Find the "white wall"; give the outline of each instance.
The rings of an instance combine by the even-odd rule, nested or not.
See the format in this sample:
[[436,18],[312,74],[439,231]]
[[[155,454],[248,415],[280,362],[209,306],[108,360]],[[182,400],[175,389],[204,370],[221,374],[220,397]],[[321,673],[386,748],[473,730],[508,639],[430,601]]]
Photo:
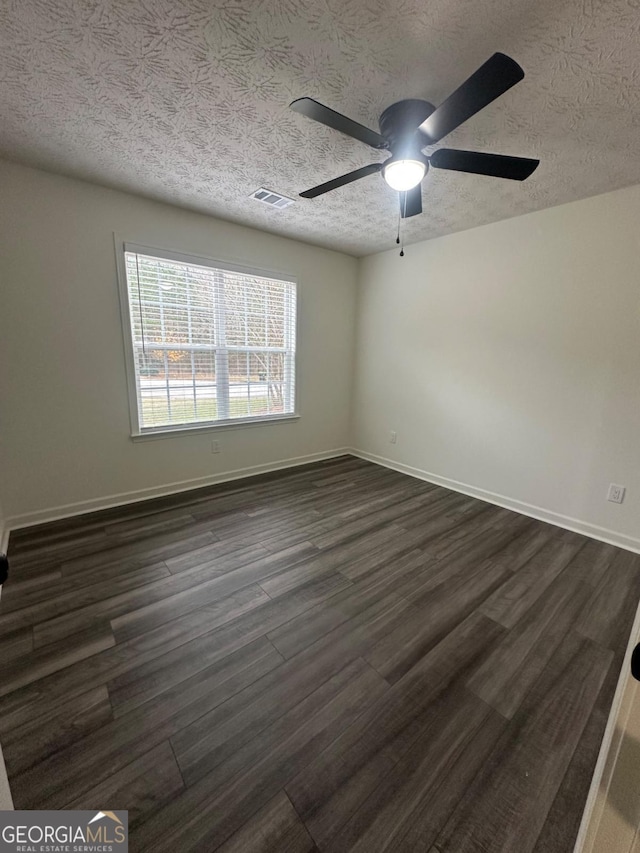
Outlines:
[[[75,509],[72,505],[221,476],[230,471],[339,450],[350,444],[368,454],[533,512],[628,545],[640,547],[640,285],[637,269],[640,186],[408,247],[402,260],[395,250],[361,260],[67,178],[0,162],[0,321],[0,465],[4,514],[13,524]],[[299,389],[302,418],[296,422],[220,431],[221,455],[210,454],[210,433],[131,442],[112,232],[127,240],[292,273],[300,279]],[[620,507],[604,500],[611,481],[628,486],[626,502]],[[354,384],[350,371],[357,324]],[[398,432],[398,444],[387,441],[391,429]],[[355,283],[360,269],[356,324]]]
[[[37,520],[66,505],[218,475],[223,472],[342,449],[349,444],[349,410],[357,261],[351,257],[90,184],[7,163],[0,163],[0,289],[1,295],[0,374],[0,464],[4,510],[11,523]],[[263,269],[292,273],[299,279],[298,401],[302,416],[298,421],[218,431],[221,455],[211,455],[211,432],[135,443],[131,441],[116,272],[113,231],[126,240],[251,265]]]
[[[625,545],[640,547],[640,258],[639,248],[640,187],[634,187],[407,247],[404,259],[395,250],[363,259],[360,270],[355,381],[354,446],[366,453],[469,486],[513,506],[549,518],[568,517],[584,524],[558,520]],[[625,502],[620,506],[604,500],[610,481],[628,486]],[[389,444],[389,430],[397,430],[397,445]]]

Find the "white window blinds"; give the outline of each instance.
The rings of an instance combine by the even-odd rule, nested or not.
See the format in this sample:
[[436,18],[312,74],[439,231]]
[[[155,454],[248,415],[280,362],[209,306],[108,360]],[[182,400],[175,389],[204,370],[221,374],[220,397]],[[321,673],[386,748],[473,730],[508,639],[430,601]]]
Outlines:
[[197,262],[158,257],[125,248],[125,264],[135,377],[139,431],[283,416],[295,412],[295,370],[296,284],[292,282],[210,266]]

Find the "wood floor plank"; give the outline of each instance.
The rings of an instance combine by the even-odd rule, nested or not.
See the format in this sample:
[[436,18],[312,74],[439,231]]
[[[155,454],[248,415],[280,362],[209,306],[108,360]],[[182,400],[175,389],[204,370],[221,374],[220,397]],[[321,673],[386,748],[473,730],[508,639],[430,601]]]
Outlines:
[[6,664],[13,659],[19,657],[26,659],[27,654],[32,651],[34,645],[33,640],[33,632],[31,628],[27,628],[5,636],[2,640],[2,661]]
[[304,541],[312,541],[315,535],[322,534],[331,528],[330,519],[323,517],[321,520],[283,531],[272,530],[264,535],[260,542],[270,553],[276,553],[282,550]]
[[423,551],[430,559],[429,570],[422,575],[418,574],[402,584],[401,594],[418,603],[452,578],[463,578],[466,572],[472,577],[479,569],[480,573],[486,572],[496,577],[506,575],[508,567],[503,560],[499,559],[501,553],[512,544],[514,537],[518,537],[522,527],[522,523],[517,523],[509,530],[488,528],[480,533],[476,530],[466,539],[458,537],[454,540],[453,547],[446,536],[445,540],[450,544],[437,555],[428,545]]
[[70,528],[60,521],[12,531],[10,542],[10,556],[21,567],[31,560],[36,560],[54,551],[64,552],[65,547],[77,548],[88,542],[94,550],[97,544],[98,550],[105,538],[104,522],[92,526],[87,520],[86,515],[74,528]]
[[607,543],[591,540],[580,551],[572,561],[570,565],[570,572],[573,577],[584,582],[593,587],[597,587],[619,552],[618,548]]
[[[29,578],[22,580],[16,580],[12,572],[10,577],[2,587],[2,613],[7,615],[11,610],[22,608],[42,598],[46,598],[57,585],[62,577],[62,573],[58,570],[46,573],[33,578]],[[18,579],[20,575],[18,570]]]
[[370,705],[368,709],[313,761],[306,765],[286,786],[286,791],[316,841],[321,847],[336,834],[363,802],[373,793],[419,736],[424,724],[422,709],[405,698],[402,692],[392,688]]
[[[28,626],[38,626],[34,632],[35,647],[46,644],[47,636],[43,642],[39,626],[43,623],[60,617],[96,603],[102,603],[110,598],[134,589],[138,589],[156,581],[169,577],[170,573],[164,563],[158,563],[147,567],[123,574],[117,578],[74,589],[74,585],[66,580],[56,585],[49,591],[49,595],[36,603],[18,609],[16,608],[1,620],[0,632],[15,630]],[[56,635],[53,639],[59,639],[64,635]]]
[[421,541],[421,535],[419,531],[412,531],[411,533],[403,532],[396,536],[390,536],[387,542],[383,542],[373,550],[357,556],[340,566],[340,572],[352,580],[356,581],[381,567],[385,566],[409,552],[424,552],[417,547]]
[[[425,543],[433,541],[438,537],[450,534],[462,521],[450,512],[455,508],[463,505],[468,498],[456,493],[451,493],[427,505],[422,506],[412,512],[405,515],[398,523],[404,529],[409,530],[418,527],[423,531]],[[470,520],[476,516],[486,512],[486,505],[478,503],[474,512],[470,512],[467,516],[466,521]]]
[[421,552],[412,552],[399,560],[393,570],[385,565],[381,576],[372,577],[348,588],[287,622],[267,635],[285,658],[291,658],[341,626],[348,625],[350,631],[357,623],[353,621],[360,614],[365,617],[370,608],[377,610],[381,602],[392,596],[389,602],[397,602],[398,598],[393,594],[394,582],[405,573],[422,568],[424,557]]
[[496,642],[504,633],[504,628],[476,611],[456,627],[421,659],[415,663],[397,683],[407,699],[425,706],[436,700],[448,686],[472,671],[474,667],[480,666],[495,646]]
[[557,578],[516,625],[504,635],[481,667],[476,670],[467,683],[469,689],[507,718],[512,718],[527,693],[547,664],[562,639],[572,628],[585,605],[590,593],[589,587],[566,573]]
[[586,543],[586,539],[576,534],[567,532],[559,537],[559,544],[554,541],[545,546],[503,585],[482,605],[481,610],[485,615],[509,628],[513,627],[522,616],[552,582],[568,565]]
[[21,688],[66,668],[78,661],[89,658],[100,652],[115,646],[115,640],[109,624],[98,624],[86,630],[41,649],[36,649],[31,652],[0,663],[0,697],[13,693]]
[[[97,603],[38,624],[34,628],[34,642],[43,645],[82,629],[97,618],[113,620],[120,616],[125,616],[127,623],[121,622],[119,628],[122,633],[130,635],[143,632],[146,628],[169,621],[192,610],[198,609],[257,581],[279,572],[302,559],[306,553],[313,552],[312,545],[294,547],[278,554],[269,554],[263,549],[246,548],[238,559],[239,567],[234,571],[225,571],[219,576],[206,564],[156,582],[147,584],[142,588],[108,598]],[[132,626],[139,618],[141,625]]]
[[[463,755],[469,760],[465,775],[478,770],[482,759],[488,754],[504,725],[484,703],[463,690],[456,690],[445,696],[425,713],[422,732],[412,745],[410,751],[390,771],[380,778],[380,784],[347,821],[335,831],[331,838],[323,842],[322,849],[333,852],[352,851],[360,853],[376,853],[386,851],[428,849],[446,820],[450,811],[441,804],[457,803],[463,792],[459,779],[454,789],[448,785],[449,777]],[[310,823],[312,834],[316,824]],[[437,803],[441,808],[431,808]]]
[[61,563],[65,561],[83,557],[88,554],[93,554],[98,550],[110,547],[110,542],[103,529],[89,533],[76,535],[65,541],[57,540],[53,537],[36,547],[18,550],[10,544],[10,555],[12,564],[22,578],[37,578],[48,572],[58,570]]
[[491,557],[492,562],[508,567],[513,572],[517,572],[524,566],[552,539],[558,536],[558,530],[548,525],[535,523],[530,527],[526,528],[507,546]]
[[[216,539],[216,541],[188,551],[182,554],[177,554],[166,559],[165,563],[172,574],[177,574],[192,568],[197,568],[208,565],[215,567],[219,559],[238,550],[237,543]],[[252,541],[250,537],[244,540],[244,547],[260,546],[260,541]],[[248,517],[243,513],[245,520]]]
[[167,559],[178,554],[183,554],[189,551],[217,541],[217,537],[210,531],[210,522],[192,527],[187,531],[176,531],[146,538],[127,544],[91,552],[85,556],[65,561],[60,564],[60,569],[65,576],[127,560],[137,560],[141,566]]
[[210,569],[211,577],[219,576],[267,555],[267,550],[258,542],[249,544],[245,541],[241,547],[220,541],[205,548],[198,549],[197,552],[191,552],[182,559],[182,563],[179,567],[175,564],[180,558],[170,558],[167,562],[169,570],[173,574],[191,567],[202,569],[206,567]]
[[260,547],[266,552],[281,551],[286,548],[267,548],[270,538],[290,534],[293,529],[298,536],[305,530],[309,533],[291,545],[309,541],[310,536],[319,529],[325,531],[325,527],[318,528],[318,518],[314,515],[312,520],[298,514],[298,523],[277,524],[273,519],[263,520],[258,524],[243,512],[243,519],[231,529],[218,530],[219,540],[181,555],[167,558],[166,564],[172,573],[178,573],[194,567],[210,566],[215,569],[224,566],[224,557],[231,561],[243,548]]
[[113,719],[112,708],[106,686],[100,685],[52,709],[47,714],[26,722],[21,726],[12,729],[3,734],[2,745],[5,761],[12,775],[22,772],[56,752],[67,747],[87,734],[100,728]]
[[640,555],[629,552],[618,552],[608,569],[603,576],[575,627],[579,633],[617,652],[624,650],[628,636],[628,622],[635,612],[637,599],[640,594]]
[[219,634],[213,630],[213,625],[226,625],[270,600],[258,586],[242,589],[236,594],[225,599],[216,608],[216,613],[211,607],[207,612],[207,619],[210,631],[138,667],[131,669],[107,682],[111,703],[117,716],[122,715],[188,678],[224,657],[227,647],[220,642]]
[[[7,613],[33,605],[52,597],[71,591],[78,591],[84,587],[107,582],[113,579],[117,582],[124,579],[130,573],[140,573],[151,567],[166,566],[163,561],[142,565],[136,560],[121,561],[101,566],[95,569],[87,569],[72,576],[64,576],[61,572],[53,573],[59,577],[55,579],[26,590],[24,595],[16,589],[8,602]],[[163,576],[168,576],[168,572]]]
[[160,851],[173,851],[177,849],[213,850],[225,841],[281,789],[300,762],[312,760],[356,718],[372,697],[377,698],[387,687],[386,683],[360,659],[347,666],[256,738],[234,754],[223,764],[191,786],[154,821],[147,821],[133,837],[134,845]]
[[134,520],[130,519],[110,523],[105,526],[105,533],[112,542],[121,543],[139,539],[144,536],[152,535],[157,532],[165,533],[169,530],[188,527],[194,524],[195,520],[194,516],[181,509],[176,510],[169,510],[149,516]]
[[392,523],[402,518],[410,511],[423,506],[418,498],[413,497],[374,511],[362,517],[348,521],[339,526],[336,530],[314,537],[313,542],[319,549],[325,549],[340,545],[362,536],[372,530],[379,530],[382,525]]
[[[214,601],[223,594],[220,588],[227,585],[223,578],[215,578],[211,580],[203,580],[198,585],[193,584],[193,575],[187,578],[183,575],[164,578],[140,588],[103,599],[74,611],[51,618],[34,626],[34,642],[41,647],[86,629],[98,621],[108,622],[120,616],[139,609],[144,606],[152,606],[146,602],[159,603],[171,613],[164,621],[170,621],[171,615],[176,617],[209,601]],[[208,572],[202,572],[203,577],[207,576]]]
[[[225,598],[213,613],[204,608],[165,624],[149,632],[72,665],[53,676],[43,678],[0,699],[0,733],[22,724],[26,719],[41,716],[57,705],[93,686],[106,683],[132,670],[138,670],[129,678],[134,681],[156,671],[154,666],[147,671],[141,668],[148,662],[156,661],[176,648],[208,633],[217,631],[220,659],[250,643],[309,607],[349,585],[349,581],[339,575],[332,575],[308,584],[291,594],[247,613],[227,625],[225,609],[234,607]],[[216,611],[222,621],[222,626],[216,622]],[[122,679],[118,683],[128,683],[129,679]]]
[[117,644],[104,651],[75,663],[61,671],[42,678],[0,698],[0,733],[5,733],[29,720],[34,720],[45,715],[69,699],[82,693],[91,687],[103,684],[123,673],[140,666],[146,662],[162,656],[179,646],[211,631],[211,615],[202,609],[187,615],[130,641]]
[[206,630],[194,630],[197,636],[179,644],[173,651],[166,650],[120,672],[108,683],[116,717],[155,696],[187,671],[198,670],[205,659],[210,662],[221,659],[254,640],[267,635],[268,631],[312,607],[315,603],[343,589],[346,583],[343,578],[335,575],[312,583],[275,602],[267,598],[254,598],[255,608],[236,604],[238,612],[234,612],[234,605],[238,600],[245,601],[248,589],[253,596],[253,588],[247,588],[220,603],[198,612],[198,624]]
[[608,672],[591,714],[574,752],[572,759],[551,807],[534,849],[534,853],[545,853],[549,850],[572,850],[579,831],[582,815],[583,807],[586,802],[593,776],[593,757],[599,751],[607,724],[610,707],[610,697],[615,690],[619,673],[613,663]]
[[250,740],[312,694],[318,685],[332,678],[346,666],[357,659],[357,649],[346,655],[343,648],[331,645],[317,651],[313,648],[298,659],[288,661],[252,684],[222,705],[216,708],[176,734],[171,741],[183,775],[188,784],[192,784],[239,751]]
[[[405,550],[380,563],[375,559],[371,560],[372,565],[370,571],[361,573],[354,583],[355,588],[363,593],[383,595],[394,592],[402,597],[410,598],[406,593],[411,583],[418,577],[429,574],[435,562],[420,549],[416,548],[411,550]],[[349,576],[347,572],[341,569],[340,573]]]
[[478,547],[480,543],[494,539],[499,543],[498,547],[502,547],[502,543],[508,543],[528,525],[528,520],[521,517],[513,519],[509,527],[500,526],[500,521],[508,511],[488,505],[487,509],[467,520],[466,515],[455,511],[452,512],[461,522],[451,530],[435,540],[430,541],[425,547],[425,552],[438,559],[448,558],[451,554],[458,552],[467,554],[472,546]]
[[272,597],[278,597],[307,582],[324,574],[331,574],[350,562],[354,555],[375,550],[388,536],[398,533],[398,529],[391,526],[375,533],[362,535],[351,541],[335,546],[311,559],[299,562],[288,570],[273,574],[260,582],[265,591]]
[[[341,509],[338,514],[340,518],[349,521],[364,517],[370,513],[384,508],[390,504],[404,501],[410,498],[418,498],[420,502],[418,505],[424,505],[430,492],[424,488],[424,484],[418,482],[402,481],[401,485],[397,486],[382,487],[365,497],[360,497],[348,506]],[[437,487],[432,487],[431,492],[435,491]]]
[[[242,587],[223,598],[220,585],[216,585],[212,595],[206,583],[138,608],[133,608],[111,620],[111,625],[118,642],[123,642],[151,631],[194,610],[199,610],[206,606],[217,608],[224,607],[228,621],[268,600],[268,595],[256,584]],[[223,600],[226,604],[220,605]]]
[[[452,757],[448,770],[438,779],[434,779],[432,785],[423,789],[423,794],[419,797],[414,796],[415,806],[411,813],[410,819],[404,821],[404,827],[398,832],[394,833],[391,850],[426,851],[431,840],[436,838],[450,815],[455,809],[476,776],[480,772],[503,731],[504,723],[498,714],[490,713],[474,731],[472,737]],[[419,772],[408,786],[407,796],[412,796],[412,788],[424,785]],[[404,767],[399,765],[398,770],[403,774]],[[409,756],[414,766],[413,756]]]
[[183,781],[169,743],[165,741],[110,776],[104,781],[84,791],[64,806],[69,809],[90,810],[99,809],[101,804],[107,803],[111,810],[128,810],[128,825],[130,830],[143,820],[150,818],[185,789]]
[[486,568],[481,566],[475,572],[465,571],[455,574],[427,594],[421,594],[417,599],[409,598],[413,607],[404,622],[378,642],[365,656],[368,662],[388,680],[393,683],[403,676],[416,663],[423,659],[444,638],[476,610],[481,603],[502,583],[508,571],[503,568],[490,565]]
[[545,678],[541,678],[535,703],[531,702],[512,720],[489,760],[436,840],[436,847],[443,853],[469,853],[480,849],[490,853],[507,853],[516,849],[525,853],[533,850],[612,661],[613,653],[572,633],[562,644],[562,650]]
[[161,694],[128,714],[112,721],[12,778],[12,790],[17,801],[29,809],[35,803],[44,808],[63,808],[65,803],[80,796],[84,790],[101,782],[172,735],[264,674],[281,663],[282,659],[267,640],[257,640]]
[[[345,656],[357,655],[365,657],[381,639],[394,630],[408,618],[412,612],[411,604],[394,593],[390,593],[377,598],[377,600],[345,622],[341,622],[326,633],[322,617],[312,621],[312,634],[299,634],[304,637],[301,645],[302,651],[298,651],[291,659],[298,659],[298,664],[304,659],[303,655],[319,654],[323,650],[330,647]],[[291,650],[292,636],[287,636],[285,648]],[[274,637],[273,642],[282,644],[281,639],[271,632],[270,637]]]
[[15,805],[19,808],[124,808],[130,811],[131,850],[202,851],[372,851],[440,853],[571,853],[640,594],[640,556],[350,456],[345,456],[11,532],[9,550],[13,570],[0,605],[0,728]]
[[280,792],[253,816],[218,849],[218,853],[308,853],[317,849],[307,830],[284,792]]

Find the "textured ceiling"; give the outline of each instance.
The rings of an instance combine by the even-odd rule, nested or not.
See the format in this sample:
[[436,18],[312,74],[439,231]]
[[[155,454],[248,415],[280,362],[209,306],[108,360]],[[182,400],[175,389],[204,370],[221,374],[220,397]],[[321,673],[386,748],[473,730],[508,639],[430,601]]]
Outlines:
[[138,193],[281,234],[361,255],[394,246],[398,199],[378,174],[314,200],[299,199],[285,211],[272,210],[247,197],[261,185],[293,197],[310,186],[384,157],[369,148],[291,112],[287,104],[306,94],[377,130],[377,117],[387,105],[403,98],[423,98],[437,105],[496,50],[509,54],[524,67],[526,79],[445,139],[440,145],[541,158],[539,170],[524,184],[433,169],[423,183],[424,214],[406,221],[406,244],[640,182],[640,0],[232,0],[0,0],[0,155]]

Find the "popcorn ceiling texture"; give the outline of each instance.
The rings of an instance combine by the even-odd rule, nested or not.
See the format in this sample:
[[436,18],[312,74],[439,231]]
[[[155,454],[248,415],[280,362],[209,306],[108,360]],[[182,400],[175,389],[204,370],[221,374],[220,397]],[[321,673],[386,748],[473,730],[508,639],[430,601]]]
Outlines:
[[497,49],[509,54],[525,68],[526,79],[439,144],[542,159],[537,172],[524,184],[432,169],[423,183],[423,215],[406,221],[407,244],[640,182],[640,0],[244,0],[1,0],[0,5],[0,154],[7,158],[127,190],[298,239],[361,255],[394,246],[398,198],[377,174],[315,200],[299,199],[289,210],[271,210],[247,197],[261,185],[289,196],[385,156],[288,110],[289,101],[306,94],[376,129],[381,110],[401,98],[423,98],[437,105]]

